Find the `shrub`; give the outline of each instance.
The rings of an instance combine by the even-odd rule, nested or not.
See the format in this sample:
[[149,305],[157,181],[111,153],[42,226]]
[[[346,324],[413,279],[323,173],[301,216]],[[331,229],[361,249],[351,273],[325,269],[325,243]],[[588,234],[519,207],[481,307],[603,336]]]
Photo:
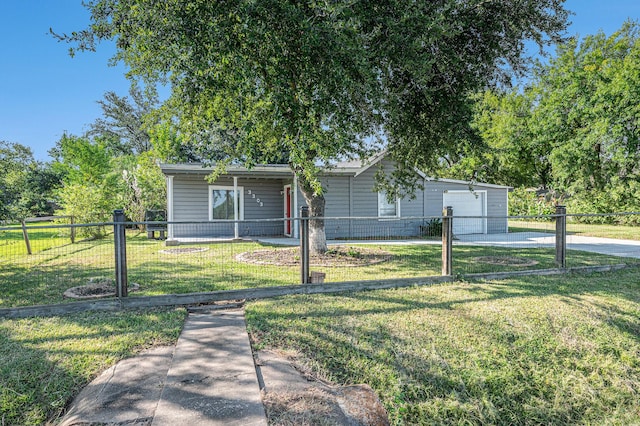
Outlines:
[[425,222],[425,224],[420,226],[420,231],[422,236],[432,237],[434,236],[438,236],[442,235],[442,220],[438,218],[434,218]]
[[538,195],[537,191],[524,188],[515,188],[509,195],[508,211],[510,216],[532,216],[551,215],[555,213],[555,205],[561,203],[562,197],[558,197],[554,192],[550,192]]

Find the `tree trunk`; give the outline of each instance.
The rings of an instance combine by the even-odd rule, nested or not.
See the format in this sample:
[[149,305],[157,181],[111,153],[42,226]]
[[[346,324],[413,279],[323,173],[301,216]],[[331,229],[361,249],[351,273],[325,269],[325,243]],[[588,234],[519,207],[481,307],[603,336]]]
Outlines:
[[[299,178],[299,186],[302,194],[309,208],[309,214],[311,218],[318,217],[324,217],[325,211],[325,197],[321,194],[316,194],[312,187],[305,181],[302,180],[305,178]],[[313,254],[324,254],[327,250],[326,234],[325,233],[324,220],[320,219],[310,219],[309,224],[309,240],[310,252]]]

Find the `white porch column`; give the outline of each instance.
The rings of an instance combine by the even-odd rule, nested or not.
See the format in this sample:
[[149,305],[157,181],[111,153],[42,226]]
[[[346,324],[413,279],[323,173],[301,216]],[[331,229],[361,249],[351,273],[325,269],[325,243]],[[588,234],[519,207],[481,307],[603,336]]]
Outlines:
[[[173,182],[174,176],[169,175],[166,176],[167,194],[167,221],[171,222],[174,221],[174,199]],[[174,240],[174,225],[168,223],[168,231],[167,240]]]
[[233,176],[234,199],[234,238],[237,239],[239,238],[239,222],[238,224],[239,216],[239,208],[238,185],[238,180],[237,176]]
[[[299,217],[298,200],[298,183],[297,176],[294,175],[293,186],[292,184],[293,200],[293,218],[296,219]],[[299,221],[294,220],[294,224],[293,235],[294,238],[299,238]]]

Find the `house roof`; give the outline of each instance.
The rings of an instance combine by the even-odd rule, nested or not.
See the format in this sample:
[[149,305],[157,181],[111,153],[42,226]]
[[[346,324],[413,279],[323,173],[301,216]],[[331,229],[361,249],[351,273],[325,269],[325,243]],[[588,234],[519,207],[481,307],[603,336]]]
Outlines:
[[[249,169],[243,166],[233,165],[227,166],[224,175],[229,175],[259,178],[259,177],[280,178],[289,178],[293,176],[293,172],[290,166],[285,164],[268,164],[264,165],[257,165]],[[365,160],[356,160],[341,162],[337,163],[333,166],[326,168],[324,172],[327,175],[340,175],[357,177],[382,160],[386,155],[386,151],[382,151],[369,159]],[[181,163],[175,164],[161,163],[160,168],[165,175],[184,174],[191,174],[208,175],[214,171],[215,167],[206,165],[199,163]],[[474,187],[494,188],[513,189],[509,186],[444,178],[434,178],[428,176],[418,169],[414,169],[418,174],[427,181],[459,184],[468,185]]]
[[[228,175],[245,176],[254,176],[256,175],[274,177],[291,177],[293,173],[291,168],[287,165],[273,164],[267,165],[257,165],[250,169],[243,166],[231,165],[226,167],[224,174]],[[194,174],[207,175],[211,173],[215,170],[215,166],[208,166],[201,163],[179,163],[175,164],[161,163],[160,168],[165,175],[180,174]]]

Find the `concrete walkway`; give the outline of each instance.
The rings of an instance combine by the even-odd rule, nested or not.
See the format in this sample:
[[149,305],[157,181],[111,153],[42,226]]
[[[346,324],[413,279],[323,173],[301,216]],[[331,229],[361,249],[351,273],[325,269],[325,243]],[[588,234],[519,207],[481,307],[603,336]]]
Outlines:
[[137,357],[122,361],[106,371],[83,390],[74,401],[61,425],[107,424],[114,425],[134,424],[139,425],[245,425],[266,426],[267,422],[242,309],[209,313],[190,313],[175,347],[156,348]]

